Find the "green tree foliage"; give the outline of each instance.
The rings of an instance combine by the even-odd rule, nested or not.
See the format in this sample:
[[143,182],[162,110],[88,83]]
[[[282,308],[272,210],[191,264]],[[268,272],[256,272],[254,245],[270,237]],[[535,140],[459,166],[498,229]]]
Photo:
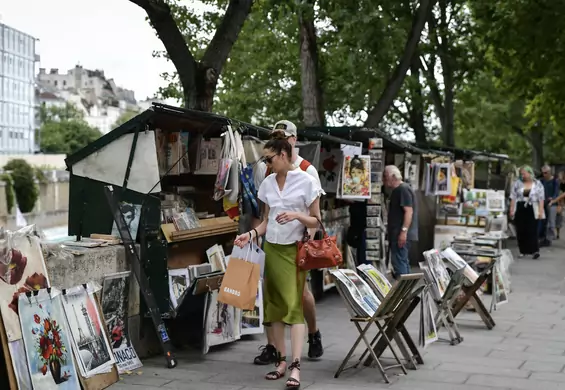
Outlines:
[[71,154],[79,150],[88,144],[99,138],[102,134],[99,130],[88,125],[84,120],[84,115],[73,105],[68,103],[63,107],[59,107],[53,106],[49,107],[41,106],[39,115],[41,120],[40,137],[40,147],[43,153]]
[[113,125],[112,128],[116,128],[120,126],[139,114],[139,112],[138,111],[130,110],[126,110],[125,112],[121,114]]
[[35,182],[35,169],[23,159],[12,159],[4,167],[4,171],[10,175],[13,181],[13,187],[16,199],[21,212],[24,213],[31,212],[35,205],[39,195],[38,189]]
[[14,184],[12,178],[9,173],[4,173],[0,175],[0,180],[4,181],[5,195],[7,208],[7,212],[10,214],[15,204]]

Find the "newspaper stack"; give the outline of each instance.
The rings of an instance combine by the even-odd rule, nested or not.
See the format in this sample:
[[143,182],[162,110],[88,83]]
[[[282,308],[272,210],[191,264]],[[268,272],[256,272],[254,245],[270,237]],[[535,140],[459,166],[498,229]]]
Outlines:
[[347,269],[338,269],[336,270],[332,270],[331,273],[335,280],[338,290],[348,303],[348,310],[353,317],[360,317],[364,318],[373,316],[377,310],[380,304],[380,301],[375,294],[369,285],[355,273],[355,271]]

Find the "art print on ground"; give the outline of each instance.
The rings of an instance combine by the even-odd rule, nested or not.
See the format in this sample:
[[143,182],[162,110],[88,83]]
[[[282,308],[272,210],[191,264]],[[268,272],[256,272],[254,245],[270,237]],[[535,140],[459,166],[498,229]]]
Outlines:
[[263,321],[264,317],[263,308],[263,304],[262,283],[260,280],[260,284],[258,290],[254,310],[242,310],[241,329],[241,335],[262,334],[264,331]]
[[22,336],[18,314],[18,298],[20,293],[49,287],[49,282],[40,243],[40,239],[34,235],[26,233],[23,229],[15,233],[7,232],[6,235],[11,235],[8,240],[5,236],[0,239],[0,257],[0,309],[9,342],[20,340]]
[[206,354],[211,346],[214,346],[232,342],[240,338],[240,332],[241,316],[240,311],[231,306],[218,301],[218,291],[208,292],[207,302],[205,306],[206,317],[205,318],[205,340],[203,353]]
[[142,364],[134,348],[129,339],[128,324],[128,313],[130,282],[130,272],[125,272],[106,276],[103,283],[102,294],[102,309],[108,332],[110,339],[112,349],[118,368],[120,374],[142,367]]
[[63,296],[63,304],[68,322],[77,363],[82,375],[87,378],[98,373],[107,372],[115,360],[105,335],[101,319],[93,293],[89,293],[84,287],[80,286],[69,290]]
[[44,289],[36,296],[27,297],[25,293],[19,296],[19,312],[21,320],[21,327],[33,389],[50,390],[73,390],[80,389],[79,383],[73,360],[71,339],[62,304],[60,291],[53,289],[50,294]]

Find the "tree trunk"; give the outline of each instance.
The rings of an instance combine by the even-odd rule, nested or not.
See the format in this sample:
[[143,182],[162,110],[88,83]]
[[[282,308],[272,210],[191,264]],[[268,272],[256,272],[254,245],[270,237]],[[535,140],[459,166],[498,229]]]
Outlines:
[[427,137],[424,119],[424,108],[422,92],[422,87],[420,81],[420,61],[418,53],[414,54],[410,67],[411,76],[415,78],[415,85],[412,95],[411,102],[412,100],[411,108],[409,113],[410,125],[414,131],[415,138],[417,143],[423,145],[427,144]]
[[184,104],[186,108],[204,111],[212,111],[213,99],[216,90],[218,78],[233,46],[251,10],[253,0],[230,0],[228,7],[224,16],[204,54],[201,61],[197,61],[186,44],[185,40],[175,21],[170,8],[165,0],[129,0],[133,3],[144,9],[150,22],[164,46],[171,61],[176,69],[183,92]]
[[536,125],[530,131],[527,138],[528,141],[532,147],[532,163],[534,169],[540,169],[545,164],[544,157],[544,151],[543,147],[544,139],[543,127]]
[[314,6],[315,0],[306,0],[303,6],[299,13],[300,53],[302,98],[303,120],[305,126],[314,127],[322,127],[325,123],[324,109],[320,79],[317,43],[316,31],[314,23]]
[[442,68],[442,72],[444,87],[444,115],[443,140],[445,145],[451,147],[455,147],[454,128],[454,89],[453,70],[451,54],[449,52],[448,32],[447,9],[447,0],[439,0],[440,10],[440,26],[439,33],[441,40],[438,47],[440,60]]
[[396,97],[404,81],[407,72],[410,66],[411,61],[418,46],[422,31],[435,0],[420,0],[420,6],[413,18],[412,26],[400,61],[386,85],[376,105],[369,111],[367,119],[365,123],[365,127],[377,127],[388,111],[392,103]]

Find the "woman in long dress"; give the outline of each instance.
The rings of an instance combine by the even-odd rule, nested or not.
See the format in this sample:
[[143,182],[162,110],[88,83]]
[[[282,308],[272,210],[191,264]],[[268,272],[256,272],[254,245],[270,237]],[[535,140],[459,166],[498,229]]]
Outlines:
[[265,178],[258,191],[258,197],[265,205],[265,218],[257,228],[236,237],[235,245],[242,247],[257,237],[265,235],[264,251],[266,257],[265,266],[264,325],[273,327],[277,360],[275,370],[266,374],[266,380],[276,380],[284,377],[287,369],[285,338],[285,325],[290,325],[292,362],[288,367],[290,375],[286,383],[287,389],[298,389],[300,385],[300,360],[304,342],[305,330],[302,301],[306,272],[298,269],[296,264],[297,244],[303,237],[305,228],[318,228],[320,215],[319,198],[323,192],[318,182],[311,175],[293,166],[291,162],[292,147],[283,135],[271,139],[265,146],[262,159],[274,173]]
[[520,254],[520,258],[526,255],[532,255],[534,259],[539,258],[538,225],[538,221],[543,218],[545,193],[544,188],[540,181],[535,178],[532,168],[528,166],[524,166],[520,168],[520,177],[513,185],[510,196],[511,201],[510,210],[510,215],[514,220]]

